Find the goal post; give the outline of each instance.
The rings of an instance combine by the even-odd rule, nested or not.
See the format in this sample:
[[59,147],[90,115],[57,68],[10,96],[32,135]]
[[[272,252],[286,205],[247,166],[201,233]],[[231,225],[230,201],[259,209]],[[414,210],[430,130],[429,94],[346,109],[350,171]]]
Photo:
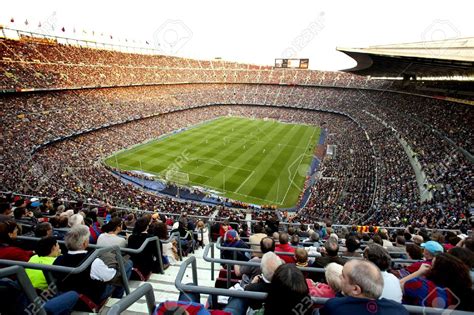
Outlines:
[[164,174],[164,178],[167,182],[171,182],[180,185],[187,185],[189,182],[189,174],[184,172],[182,172],[175,170],[167,170]]

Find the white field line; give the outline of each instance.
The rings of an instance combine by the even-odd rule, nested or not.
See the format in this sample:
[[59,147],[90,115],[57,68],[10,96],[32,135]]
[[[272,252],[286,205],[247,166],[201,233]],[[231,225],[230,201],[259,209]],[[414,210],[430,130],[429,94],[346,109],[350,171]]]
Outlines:
[[247,177],[235,191],[235,193],[241,189],[242,187],[250,178],[251,177],[254,175],[255,171],[251,171],[253,172],[248,176]]
[[291,180],[289,181],[289,185],[287,190],[280,204],[283,204],[289,191],[292,184],[300,166],[302,161],[304,158],[306,154],[306,152],[309,146],[310,145],[315,132],[316,132],[316,129],[315,129],[306,146],[304,154],[301,155],[301,158]]

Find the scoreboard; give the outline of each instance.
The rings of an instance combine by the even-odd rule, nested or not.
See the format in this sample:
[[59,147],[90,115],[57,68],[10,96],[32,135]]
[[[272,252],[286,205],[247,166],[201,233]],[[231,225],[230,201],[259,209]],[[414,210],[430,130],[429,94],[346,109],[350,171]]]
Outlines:
[[308,69],[309,63],[309,59],[275,59],[275,68],[284,68],[303,69]]

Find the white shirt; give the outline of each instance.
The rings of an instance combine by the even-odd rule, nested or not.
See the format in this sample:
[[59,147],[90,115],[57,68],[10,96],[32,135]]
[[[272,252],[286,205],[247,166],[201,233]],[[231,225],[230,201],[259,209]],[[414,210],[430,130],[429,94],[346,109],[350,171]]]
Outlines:
[[97,242],[97,246],[105,247],[114,246],[116,245],[120,247],[127,247],[127,240],[114,234],[104,233],[103,233],[99,235]]
[[396,302],[401,303],[402,301],[402,292],[399,279],[397,278],[392,274],[385,271],[381,271],[384,281],[384,285],[382,294],[379,298],[384,298],[392,300]]
[[[107,282],[113,279],[117,271],[113,268],[109,268],[100,258],[96,258],[93,262],[91,266],[91,268],[90,275],[91,279],[100,281]],[[85,250],[79,250],[77,251],[68,251],[68,254],[74,255],[75,254],[83,254],[88,252]]]

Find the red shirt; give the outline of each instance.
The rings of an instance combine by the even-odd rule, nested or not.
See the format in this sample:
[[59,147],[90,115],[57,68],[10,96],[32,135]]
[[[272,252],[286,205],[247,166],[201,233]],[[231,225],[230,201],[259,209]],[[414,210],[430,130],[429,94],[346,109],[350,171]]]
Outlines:
[[[280,244],[275,247],[275,252],[283,252],[294,253],[295,251],[295,249],[291,246],[288,244]],[[284,255],[280,255],[276,254],[286,263],[296,263],[294,256]]]
[[413,273],[419,269],[422,264],[427,264],[431,265],[432,263],[432,261],[430,260],[426,260],[422,261],[416,262],[410,265],[405,268],[410,274]]
[[222,239],[222,241],[224,241],[224,237],[226,232],[232,230],[232,228],[229,224],[227,227],[228,227],[227,230],[223,228],[222,224],[220,227],[219,235]]
[[10,246],[6,246],[4,247],[0,247],[0,259],[14,260],[19,261],[23,261],[28,262],[33,253],[32,251],[27,251],[17,247]]

